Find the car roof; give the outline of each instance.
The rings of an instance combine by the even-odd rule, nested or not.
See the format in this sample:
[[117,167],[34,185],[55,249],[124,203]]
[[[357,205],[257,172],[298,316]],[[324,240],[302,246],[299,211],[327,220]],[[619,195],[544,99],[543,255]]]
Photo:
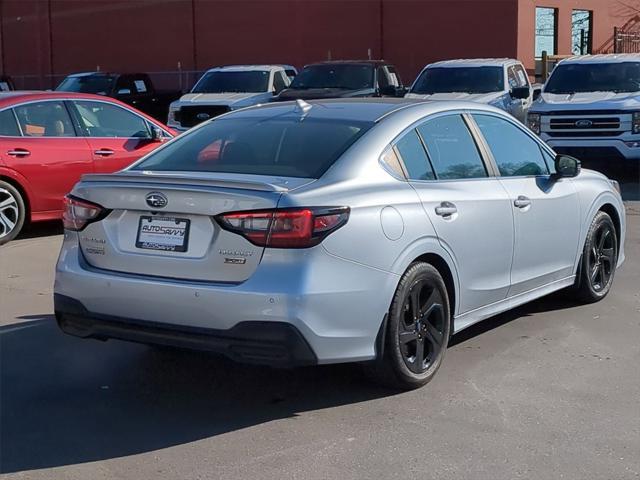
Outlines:
[[568,63],[577,64],[612,63],[635,62],[640,62],[640,54],[637,53],[633,54],[599,54],[593,55],[575,56],[564,59],[558,63],[564,64]]
[[266,64],[262,65],[258,64],[253,65],[227,65],[214,67],[206,71],[208,72],[217,71],[276,71],[284,69],[284,66],[279,64],[272,64],[270,65]]
[[478,67],[493,66],[502,67],[520,63],[518,60],[509,58],[476,58],[474,59],[454,59],[441,61],[429,64],[426,68],[431,68],[435,67],[444,68],[469,67]]
[[[438,101],[429,101],[401,98],[354,98],[352,99],[334,99],[312,100],[308,102],[294,101],[271,103],[256,106],[236,111],[231,114],[234,118],[245,117],[261,118],[268,117],[280,117],[288,115],[298,115],[302,118],[312,118],[330,120],[340,120],[370,122],[379,122],[395,113],[413,108],[423,108],[427,105],[427,114],[445,110],[480,109],[498,112],[495,108],[472,102]],[[309,109],[299,108],[306,105],[312,105]]]

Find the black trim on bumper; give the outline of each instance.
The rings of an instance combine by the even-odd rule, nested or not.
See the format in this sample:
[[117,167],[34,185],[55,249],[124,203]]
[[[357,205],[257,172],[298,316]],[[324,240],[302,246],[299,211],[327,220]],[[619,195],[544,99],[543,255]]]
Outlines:
[[80,301],[58,294],[54,294],[54,305],[57,322],[62,331],[73,336],[105,340],[111,338],[149,344],[157,344],[218,353],[238,362],[268,365],[278,367],[313,365],[317,364],[316,356],[302,335],[293,325],[281,322],[248,321],[240,323],[228,330],[223,330],[165,324],[110,316],[89,312]]

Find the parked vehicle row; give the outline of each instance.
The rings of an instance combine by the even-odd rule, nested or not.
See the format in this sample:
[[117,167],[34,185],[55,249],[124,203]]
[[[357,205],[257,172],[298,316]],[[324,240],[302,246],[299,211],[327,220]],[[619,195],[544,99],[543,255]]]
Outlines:
[[581,169],[577,159],[556,154],[533,133],[502,110],[478,103],[364,98],[273,103],[229,113],[190,130],[119,173],[85,176],[66,199],[64,241],[56,269],[54,304],[57,321],[63,332],[83,338],[114,339],[208,350],[242,362],[283,366],[365,361],[369,373],[389,386],[406,389],[420,387],[432,379],[442,363],[451,335],[479,321],[562,288],[573,288],[575,299],[591,303],[607,296],[617,267],[624,261],[625,211],[617,185],[598,173]]
[[175,132],[152,118],[116,100],[97,95],[54,92],[15,92],[0,93],[0,245],[12,240],[20,231],[26,221],[35,222],[62,218],[63,198],[84,173],[108,173],[122,169],[174,136]]
[[57,87],[56,91],[66,92],[87,93],[106,96],[115,98],[165,123],[169,112],[169,105],[181,95],[181,91],[157,91],[149,75],[142,73],[125,74],[96,72],[87,72],[67,76]]

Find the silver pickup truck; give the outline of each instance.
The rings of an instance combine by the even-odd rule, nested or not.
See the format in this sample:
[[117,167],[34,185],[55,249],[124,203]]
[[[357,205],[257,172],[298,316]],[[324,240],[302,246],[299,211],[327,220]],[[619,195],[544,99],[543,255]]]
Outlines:
[[611,54],[574,57],[563,60],[556,66],[544,87],[540,98],[533,104],[528,117],[528,126],[556,151],[585,160],[595,159],[618,160],[640,160],[640,54]]
[[491,105],[506,111],[523,123],[533,99],[533,90],[529,81],[526,71],[520,62],[514,59],[461,59],[442,61],[428,65],[424,68],[411,87],[406,97],[410,98],[436,100],[454,100],[473,101]]

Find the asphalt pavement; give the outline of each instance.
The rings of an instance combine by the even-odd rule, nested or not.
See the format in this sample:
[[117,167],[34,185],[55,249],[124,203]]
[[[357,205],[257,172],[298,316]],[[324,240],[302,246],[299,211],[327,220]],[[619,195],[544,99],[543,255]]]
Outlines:
[[[628,202],[627,262],[617,273],[612,293],[601,303],[583,306],[555,294],[489,320],[456,335],[437,377],[423,389],[401,394],[367,383],[358,368],[350,365],[284,370],[242,366],[201,353],[161,349],[116,341],[79,340],[60,333],[52,316],[53,269],[62,234],[57,223],[32,228],[19,239],[0,248],[0,471],[6,478],[71,480],[126,479],[473,479],[636,479],[640,477],[640,202]],[[637,184],[625,187],[627,196],[637,195]]]

